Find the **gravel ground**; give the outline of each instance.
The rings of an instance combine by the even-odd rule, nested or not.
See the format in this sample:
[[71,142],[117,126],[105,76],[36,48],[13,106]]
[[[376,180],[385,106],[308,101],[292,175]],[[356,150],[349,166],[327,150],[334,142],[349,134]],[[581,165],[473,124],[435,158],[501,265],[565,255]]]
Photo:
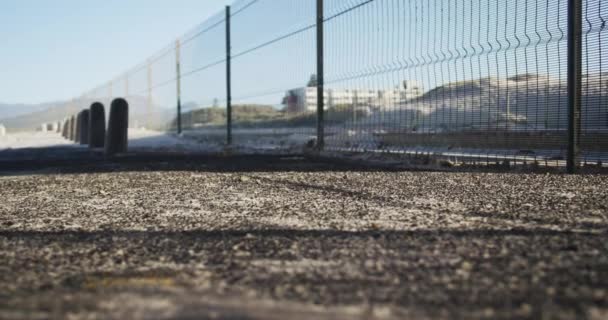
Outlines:
[[0,319],[286,319],[424,319],[428,318],[467,319],[607,319],[608,311],[608,176],[540,174],[389,172],[318,163],[296,158],[220,158],[197,164],[178,161],[74,166],[0,175]]

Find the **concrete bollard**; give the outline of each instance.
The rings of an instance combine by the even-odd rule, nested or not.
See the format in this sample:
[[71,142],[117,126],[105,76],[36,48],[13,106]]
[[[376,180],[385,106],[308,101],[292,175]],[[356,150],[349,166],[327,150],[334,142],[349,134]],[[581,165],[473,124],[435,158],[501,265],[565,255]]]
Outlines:
[[106,137],[105,152],[106,156],[111,156],[120,153],[127,152],[128,146],[128,121],[129,107],[127,101],[121,98],[118,98],[113,101],[111,105],[110,111],[108,128]]
[[62,137],[66,139],[69,139],[69,127],[70,123],[69,119],[67,119],[63,121],[62,132]]
[[65,128],[66,134],[65,138],[68,140],[70,140],[71,121],[71,118],[69,117],[67,117],[65,123]]
[[2,137],[6,136],[6,127],[5,129],[4,125],[0,124],[0,137]]
[[96,102],[91,105],[89,112],[89,148],[103,148],[105,145],[106,128],[105,127],[105,109],[104,105],[98,102]]
[[66,138],[67,140],[71,140],[71,126],[72,124],[71,117],[68,117],[66,121],[67,132],[66,133]]
[[76,123],[76,116],[74,115],[70,117],[69,124],[70,122],[69,129],[69,140],[74,141],[75,141]]
[[78,144],[80,143],[81,132],[82,124],[82,112],[78,112],[76,116],[76,120],[75,131],[74,141]]
[[84,109],[86,110],[81,111],[80,115],[81,119],[80,128],[80,132],[79,143],[82,145],[87,145],[89,142],[89,133],[90,135],[89,126],[89,118],[90,114],[88,109]]
[[59,121],[55,123],[55,132],[57,133],[61,133],[62,127],[62,123],[63,122]]
[[64,128],[65,135],[64,137],[69,140],[70,126],[70,117],[66,117],[64,120],[63,124]]

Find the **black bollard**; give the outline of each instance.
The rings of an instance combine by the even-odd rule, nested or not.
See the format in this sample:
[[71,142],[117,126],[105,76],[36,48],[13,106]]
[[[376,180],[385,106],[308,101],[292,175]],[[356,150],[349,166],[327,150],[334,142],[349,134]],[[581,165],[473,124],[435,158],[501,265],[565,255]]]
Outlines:
[[69,117],[67,117],[65,123],[65,137],[68,141],[70,138],[71,122],[71,118]]
[[103,148],[105,145],[105,137],[106,133],[105,122],[105,109],[104,105],[98,102],[96,102],[91,105],[89,115],[89,148]]
[[75,141],[78,145],[80,143],[80,139],[82,123],[82,112],[78,112],[76,116],[76,120],[74,136],[74,143]]
[[74,141],[75,141],[76,123],[76,116],[74,115],[70,117],[69,124],[69,140]]
[[89,142],[89,137],[90,131],[89,124],[90,112],[88,109],[84,109],[86,110],[81,111],[80,115],[81,119],[80,130],[80,136],[79,141],[81,145],[87,145]]
[[105,150],[106,156],[111,156],[120,153],[126,153],[128,146],[128,112],[129,107],[127,101],[119,97],[112,102],[110,111],[108,128],[107,132]]
[[69,120],[67,119],[65,119],[62,124],[62,137],[66,139],[70,138],[69,137]]

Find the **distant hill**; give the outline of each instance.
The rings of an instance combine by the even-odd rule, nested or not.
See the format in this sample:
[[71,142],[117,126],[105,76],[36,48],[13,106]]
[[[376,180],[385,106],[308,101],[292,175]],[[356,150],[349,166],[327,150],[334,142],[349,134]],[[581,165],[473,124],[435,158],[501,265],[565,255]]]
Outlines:
[[[9,132],[33,130],[38,127],[43,123],[50,123],[63,120],[65,118],[76,113],[90,105],[94,101],[90,100],[83,100],[76,102],[68,102],[50,103],[33,106],[29,109],[25,107],[21,108],[22,112],[5,113],[10,116],[0,119],[0,122],[6,127]],[[171,106],[165,106],[162,108],[155,104],[148,109],[146,97],[133,96],[127,99],[130,106],[130,117],[131,125],[142,127],[144,126],[155,129],[164,129],[171,121],[175,111]],[[109,112],[109,101],[100,101],[106,105],[106,117]],[[17,108],[16,105],[12,108]]]
[[71,107],[65,104],[60,104],[53,106],[47,106],[46,108],[17,116],[0,120],[0,122],[6,127],[9,132],[22,131],[30,131],[38,127],[43,123],[58,121],[64,117],[62,116],[76,112],[76,107]]
[[29,104],[18,104],[0,103],[0,121],[1,123],[4,119],[17,117],[39,111],[47,109],[58,103]]
[[[352,106],[340,106],[328,109],[326,124],[349,122],[355,115],[359,125],[392,130],[427,128],[438,131],[447,130],[515,130],[519,129],[562,130],[567,127],[567,83],[562,79],[534,74],[524,74],[507,78],[492,77],[448,83],[434,88],[418,98],[378,108],[359,114],[354,114]],[[11,114],[11,118],[0,119],[9,131],[31,130],[43,123],[58,121],[89,105],[93,101],[81,101],[77,104],[69,103],[43,104],[34,106],[18,105],[10,106],[0,105],[0,115]],[[582,76],[582,129],[605,130],[608,126],[608,73],[600,73]],[[316,123],[315,114],[290,115],[270,106],[262,105],[233,105],[234,126],[251,127],[309,126]],[[160,130],[175,128],[175,106],[170,103],[148,105],[145,97],[129,97],[131,126]],[[226,120],[225,110],[221,108],[205,108],[193,102],[186,102],[183,106],[182,124],[187,127],[222,125]]]
[[[410,128],[424,127],[429,128],[476,129],[496,128],[549,129],[566,128],[568,119],[567,97],[567,85],[564,80],[533,74],[524,74],[508,78],[486,78],[449,83],[432,89],[420,97],[383,110],[362,121],[363,124],[388,128],[405,125]],[[608,129],[608,109],[604,106],[608,105],[608,74],[593,74],[582,78],[582,103],[583,109],[581,124],[584,129]]]
[[[340,105],[328,108],[325,121],[326,125],[339,124],[356,120],[358,125],[387,130],[417,130],[423,128],[436,131],[461,130],[562,130],[567,127],[568,117],[568,107],[567,84],[564,80],[544,75],[530,74],[522,74],[507,78],[488,77],[479,79],[453,82],[436,87],[419,97],[390,105],[370,107],[368,111],[360,109],[354,109],[352,105]],[[280,127],[313,126],[317,123],[315,113],[294,115],[263,105],[233,105],[233,123],[235,127],[264,127],[269,128]],[[586,130],[606,130],[608,126],[608,73],[583,75],[581,127]],[[205,108],[194,104],[185,109],[190,111],[183,113],[184,124],[199,127],[225,124],[226,116],[224,108]]]

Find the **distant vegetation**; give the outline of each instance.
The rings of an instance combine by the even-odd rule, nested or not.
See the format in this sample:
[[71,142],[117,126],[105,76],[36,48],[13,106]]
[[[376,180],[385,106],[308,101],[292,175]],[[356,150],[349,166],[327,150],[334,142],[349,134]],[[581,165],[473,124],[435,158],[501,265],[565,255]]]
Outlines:
[[[246,104],[232,106],[233,125],[236,127],[246,128],[257,127],[272,128],[283,127],[300,127],[315,126],[317,120],[315,112],[297,113],[289,113],[283,110],[277,109],[269,105],[263,105]],[[210,107],[190,111],[182,114],[182,121],[187,126],[199,127],[218,126],[225,125],[227,120],[226,109],[218,107]],[[353,106],[349,105],[338,105],[327,110],[327,123],[339,123],[348,121],[358,117],[363,117],[368,114],[364,111],[360,110],[354,111]],[[175,118],[172,123],[172,127],[176,126]]]
[[[490,77],[447,83],[434,88],[417,98],[384,106],[366,106],[338,105],[330,107],[326,112],[326,125],[339,125],[356,119],[358,125],[377,128],[388,131],[408,129],[416,132],[420,128],[432,129],[441,132],[464,130],[484,130],[489,129],[520,130],[532,128],[540,131],[567,128],[567,84],[561,79],[545,75],[523,74],[507,78]],[[316,112],[292,113],[270,105],[250,104],[238,104],[233,106],[233,127],[249,128],[316,127]],[[60,103],[36,106],[32,108],[16,105],[7,106],[0,105],[1,123],[5,125],[8,131],[31,130],[43,123],[58,121],[87,107],[93,101],[82,100],[71,103]],[[582,102],[584,107],[581,117],[581,128],[586,129],[598,129],[605,130],[608,126],[608,111],[605,107],[608,88],[608,73],[583,75],[582,82],[583,91]],[[160,105],[154,102],[149,106],[146,97],[131,95],[128,99],[130,106],[130,121],[133,126],[157,130],[176,130],[175,105],[170,101]],[[226,125],[226,110],[215,102],[211,105],[199,105],[193,102],[184,104],[183,110],[192,110],[182,113],[184,127],[220,127]],[[313,86],[317,79],[313,75],[308,84]]]
[[[92,102],[98,100],[79,100],[81,101],[48,103],[39,105],[15,105],[10,107],[14,108],[24,108],[20,113],[11,113],[12,117],[10,117],[0,120],[0,123],[4,124],[9,132],[30,131],[35,129],[44,123],[50,123],[60,121],[90,106]],[[130,115],[135,118],[147,119],[152,117],[145,116],[148,112],[147,101],[144,97],[133,96],[128,98]],[[170,119],[166,111],[161,109],[154,105],[151,110],[161,110],[156,112],[153,116],[150,125],[151,128],[160,128],[162,123],[167,123],[167,119]],[[109,113],[109,102],[101,100],[106,104],[106,113]],[[0,108],[9,108],[9,106],[1,105],[0,103]],[[174,110],[168,110],[173,114]],[[142,119],[141,124],[146,123]]]

